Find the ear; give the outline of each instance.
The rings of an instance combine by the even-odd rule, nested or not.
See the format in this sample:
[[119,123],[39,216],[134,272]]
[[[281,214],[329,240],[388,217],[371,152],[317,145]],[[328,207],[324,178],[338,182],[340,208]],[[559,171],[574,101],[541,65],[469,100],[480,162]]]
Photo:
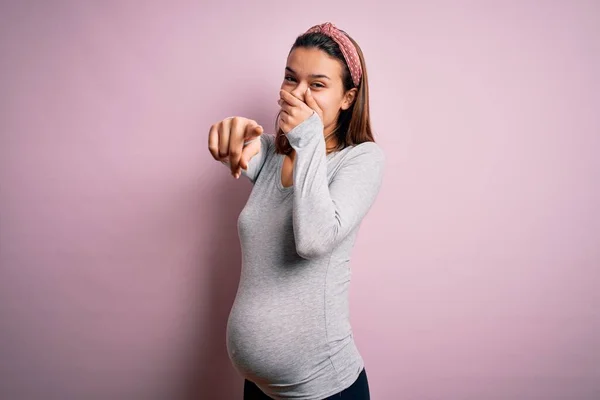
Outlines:
[[341,107],[342,110],[346,110],[349,109],[354,102],[355,101],[358,89],[356,88],[352,88],[345,93],[344,96]]

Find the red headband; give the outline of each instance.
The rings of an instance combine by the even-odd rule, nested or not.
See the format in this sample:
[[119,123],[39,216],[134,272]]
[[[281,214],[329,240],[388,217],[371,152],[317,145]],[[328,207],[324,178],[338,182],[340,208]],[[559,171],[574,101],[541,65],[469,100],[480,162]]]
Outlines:
[[339,46],[349,68],[355,86],[358,86],[360,82],[362,74],[362,70],[359,56],[355,47],[347,35],[341,31],[330,22],[328,22],[314,26],[306,31],[305,34],[308,33],[318,32],[326,35],[332,38]]

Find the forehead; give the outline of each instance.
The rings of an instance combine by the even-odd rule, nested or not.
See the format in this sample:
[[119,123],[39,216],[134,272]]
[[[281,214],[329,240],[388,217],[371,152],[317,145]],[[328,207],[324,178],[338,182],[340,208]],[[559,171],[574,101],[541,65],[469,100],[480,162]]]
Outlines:
[[300,47],[293,50],[288,57],[287,62],[287,66],[294,70],[297,74],[304,74],[308,75],[313,74],[323,74],[331,77],[332,79],[336,77],[341,78],[341,74],[342,68],[340,62],[323,51],[315,48],[304,48]]

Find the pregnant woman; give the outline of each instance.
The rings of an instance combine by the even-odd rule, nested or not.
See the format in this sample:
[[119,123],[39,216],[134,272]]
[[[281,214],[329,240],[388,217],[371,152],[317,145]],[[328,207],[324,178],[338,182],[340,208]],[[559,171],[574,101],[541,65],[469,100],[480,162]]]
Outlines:
[[297,38],[289,52],[278,102],[280,107],[274,135],[263,134],[263,128],[253,120],[241,117],[231,117],[212,125],[209,134],[209,149],[214,158],[227,166],[235,178],[244,176],[253,183],[252,191],[238,219],[238,230],[242,253],[242,265],[239,286],[228,320],[226,335],[227,350],[233,365],[244,379],[244,399],[291,399],[302,400],[337,399],[366,400],[370,395],[364,361],[354,341],[350,320],[348,291],[351,277],[350,258],[360,224],[376,199],[382,181],[385,159],[382,150],[374,141],[369,118],[368,84],[364,58],[357,43],[332,23],[328,22],[313,27]]

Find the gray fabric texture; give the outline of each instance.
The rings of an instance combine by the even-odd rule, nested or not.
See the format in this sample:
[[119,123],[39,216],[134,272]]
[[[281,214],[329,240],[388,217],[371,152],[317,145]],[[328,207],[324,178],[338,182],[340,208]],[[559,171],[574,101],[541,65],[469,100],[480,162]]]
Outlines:
[[383,152],[376,142],[366,142],[326,155],[322,120],[314,114],[286,134],[296,153],[293,170],[293,186],[282,186],[281,172],[284,156],[274,152],[274,135],[261,134],[261,152],[251,159],[247,170],[241,173],[253,183],[252,191],[238,218],[238,231],[242,254],[241,274],[236,296],[227,322],[226,341],[228,354],[233,365],[241,376],[256,383],[261,390],[274,399],[296,399],[313,400],[322,399],[345,389],[355,382],[365,364],[355,344],[350,322],[349,289],[351,277],[350,258],[360,224],[376,199],[382,182],[385,160]]

